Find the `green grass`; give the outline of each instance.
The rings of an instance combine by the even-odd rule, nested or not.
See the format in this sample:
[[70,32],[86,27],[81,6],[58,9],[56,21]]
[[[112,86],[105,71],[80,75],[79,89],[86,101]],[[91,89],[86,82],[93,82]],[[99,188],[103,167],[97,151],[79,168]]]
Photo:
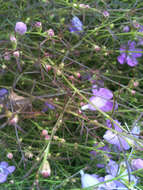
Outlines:
[[[142,10],[143,4],[140,0],[136,4],[134,0],[129,2],[125,0],[111,0],[103,1],[99,0],[95,1],[58,0],[40,1],[13,0],[11,1],[0,1],[0,87],[8,89],[10,94],[12,89],[17,95],[25,97],[29,104],[24,103],[25,109],[20,111],[14,107],[14,114],[17,114],[19,119],[18,124],[25,132],[18,131],[18,143],[14,126],[7,125],[2,129],[0,129],[0,143],[1,161],[5,160],[11,165],[15,165],[16,169],[13,175],[9,176],[7,182],[0,185],[0,189],[17,190],[24,190],[28,189],[35,190],[53,190],[57,189],[64,190],[79,190],[81,186],[79,170],[84,169],[86,173],[95,173],[104,177],[105,169],[97,169],[96,165],[105,153],[99,150],[99,156],[93,160],[90,159],[90,151],[94,149],[93,146],[96,142],[101,143],[107,143],[103,140],[103,136],[106,130],[106,119],[118,119],[122,124],[122,128],[126,129],[125,122],[127,123],[130,129],[135,121],[143,111],[142,97],[143,77],[143,69],[142,58],[140,58],[138,66],[131,68],[127,64],[121,65],[117,62],[120,45],[130,40],[135,40],[137,36],[137,31],[133,26],[133,21],[143,24]],[[103,80],[105,88],[112,90],[115,99],[118,103],[119,107],[117,111],[113,113],[105,113],[100,110],[95,112],[89,111],[80,114],[81,102],[87,103],[91,94],[92,84],[86,77],[91,76],[92,80]],[[9,39],[11,34],[15,34],[14,30],[15,22],[22,21],[27,24],[28,30],[26,34],[22,36],[16,34],[17,42],[17,48],[20,52],[20,56],[19,61],[22,68],[22,73],[18,70],[16,59],[12,56],[9,61],[3,59],[6,52],[10,52],[11,56],[15,50],[12,45]],[[78,36],[70,33],[68,29],[70,21],[73,16],[78,16],[83,23],[84,29],[84,33]],[[48,160],[51,168],[51,175],[47,178],[43,178],[40,173],[40,168],[46,159]],[[42,113],[45,101],[49,101],[56,109]],[[41,135],[42,129],[47,129],[51,139],[47,142]],[[24,155],[28,152],[32,153],[33,157],[24,161],[21,160],[22,156],[20,146]],[[135,173],[141,179],[136,188],[143,189],[142,179],[143,175],[140,171]],[[113,152],[113,157],[117,160],[124,160],[124,155]],[[134,158],[143,158],[141,151],[134,150],[133,155]],[[38,31],[33,25],[39,20],[42,24],[42,30]],[[55,33],[53,38],[48,37],[46,33],[51,27]],[[127,33],[122,32],[123,26],[130,25],[131,31]],[[79,3],[89,4],[91,8],[85,9],[79,7]],[[110,14],[109,18],[105,18],[102,14],[107,8]],[[6,156],[8,152],[13,152],[13,159],[9,160]],[[0,120],[1,125],[9,119],[8,115]],[[135,88],[132,83],[138,80],[139,86]],[[47,64],[53,68],[47,72],[45,68]],[[96,51],[94,47],[97,44],[102,50]],[[138,122],[142,130],[142,118]],[[78,78],[76,73],[80,73],[82,77]],[[128,151],[125,156],[128,157],[131,151]],[[9,106],[10,102],[8,97],[6,101]],[[135,95],[131,94],[132,90],[136,91]],[[75,76],[72,81],[69,76]],[[4,113],[7,113],[8,109],[4,109]],[[102,161],[108,161],[105,157]],[[11,107],[7,108],[12,112]]]

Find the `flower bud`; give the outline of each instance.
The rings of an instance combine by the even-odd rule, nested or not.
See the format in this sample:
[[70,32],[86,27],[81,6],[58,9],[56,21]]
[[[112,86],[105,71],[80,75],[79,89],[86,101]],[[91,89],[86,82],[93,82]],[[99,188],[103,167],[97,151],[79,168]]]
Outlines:
[[13,158],[13,154],[12,153],[8,153],[7,156],[8,159],[12,159]]
[[133,169],[136,170],[143,168],[143,160],[141,159],[133,159],[131,163]]
[[44,136],[48,135],[48,131],[46,130],[42,130],[42,136]]
[[47,32],[48,36],[53,37],[55,35],[53,29],[49,29]]
[[45,161],[44,162],[40,170],[41,175],[45,178],[49,177],[51,175],[51,171],[50,166],[48,161],[47,160]]
[[105,10],[104,12],[103,10],[103,16],[105,17],[109,17],[109,12]]
[[9,122],[10,125],[14,125],[18,123],[18,115],[15,115]]
[[13,54],[14,57],[18,58],[20,55],[19,51],[14,51]]
[[27,27],[25,23],[21,22],[17,22],[15,26],[15,32],[19,33],[20,35],[24,35],[26,33],[27,29]]

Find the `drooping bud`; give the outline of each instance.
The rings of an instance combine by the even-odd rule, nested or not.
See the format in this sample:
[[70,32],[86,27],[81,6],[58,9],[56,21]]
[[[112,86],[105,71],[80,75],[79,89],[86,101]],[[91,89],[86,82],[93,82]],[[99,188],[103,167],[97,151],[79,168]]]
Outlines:
[[40,170],[41,175],[45,178],[49,177],[51,174],[51,169],[48,161],[47,160],[45,161],[44,162]]

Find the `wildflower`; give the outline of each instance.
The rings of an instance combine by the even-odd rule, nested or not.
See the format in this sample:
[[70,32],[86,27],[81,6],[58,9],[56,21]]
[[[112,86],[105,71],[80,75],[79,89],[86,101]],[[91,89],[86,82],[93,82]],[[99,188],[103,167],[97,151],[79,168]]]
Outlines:
[[70,32],[73,33],[79,34],[79,33],[83,31],[83,25],[79,18],[75,16],[74,16],[71,21],[71,26],[69,28]]
[[132,168],[135,170],[141,169],[142,168],[143,170],[143,160],[141,159],[133,159],[131,162]]
[[109,17],[109,15],[110,15],[108,11],[104,10],[103,13],[104,18],[105,17]]
[[8,166],[8,163],[4,161],[0,162],[0,183],[4,183],[7,179],[8,175],[14,172],[15,168],[15,166]]
[[25,23],[21,22],[17,22],[15,26],[15,32],[19,33],[20,35],[24,35],[26,33],[27,29],[27,27]]
[[[124,136],[123,138],[122,136],[115,133],[110,130],[107,130],[104,135],[103,137],[107,142],[116,146],[117,146],[120,151],[122,151],[124,148],[124,150],[128,150],[130,147],[127,141],[128,140],[126,137],[126,140]],[[117,125],[113,123],[114,128],[116,131],[121,133],[122,131],[122,129]],[[107,120],[106,123],[109,128],[112,128],[112,124],[110,120]],[[118,120],[115,120],[117,124],[118,122],[119,126],[120,124]]]
[[117,109],[118,106],[116,102],[115,105],[115,107],[112,99],[113,97],[113,93],[109,90],[105,88],[99,88],[101,89],[94,88],[94,85],[92,91],[94,96],[93,96],[88,100],[93,104],[92,106],[91,104],[87,104],[81,107],[82,110],[91,109],[89,110],[95,111],[96,109],[93,105],[95,105],[95,106],[105,112],[107,112],[112,111],[113,107],[115,108],[113,109]]
[[130,30],[129,26],[124,26],[123,28],[123,32],[129,32]]
[[120,64],[124,64],[126,62],[129,66],[133,67],[137,65],[138,63],[138,62],[137,58],[142,56],[142,49],[136,48],[136,44],[137,45],[135,41],[128,41],[128,44],[126,45],[121,46],[120,50],[121,52],[121,53],[118,57],[117,59]]

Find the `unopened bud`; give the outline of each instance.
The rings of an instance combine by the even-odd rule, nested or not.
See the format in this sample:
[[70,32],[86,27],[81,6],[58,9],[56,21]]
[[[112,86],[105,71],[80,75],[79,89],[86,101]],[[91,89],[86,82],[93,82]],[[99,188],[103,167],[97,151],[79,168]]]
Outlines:
[[8,153],[7,156],[8,159],[12,159],[13,158],[13,154],[12,153]]
[[46,130],[42,130],[42,136],[44,136],[48,135],[48,131]]
[[140,82],[136,81],[133,83],[134,87],[136,87],[140,84],[138,83]]
[[18,120],[18,115],[15,115],[9,122],[10,125],[14,125],[17,124]]
[[17,58],[20,56],[20,52],[19,51],[15,51],[14,53],[13,51],[13,56]]
[[47,160],[45,161],[44,162],[40,170],[41,175],[45,178],[49,177],[51,175],[51,171],[50,166],[48,161]]

